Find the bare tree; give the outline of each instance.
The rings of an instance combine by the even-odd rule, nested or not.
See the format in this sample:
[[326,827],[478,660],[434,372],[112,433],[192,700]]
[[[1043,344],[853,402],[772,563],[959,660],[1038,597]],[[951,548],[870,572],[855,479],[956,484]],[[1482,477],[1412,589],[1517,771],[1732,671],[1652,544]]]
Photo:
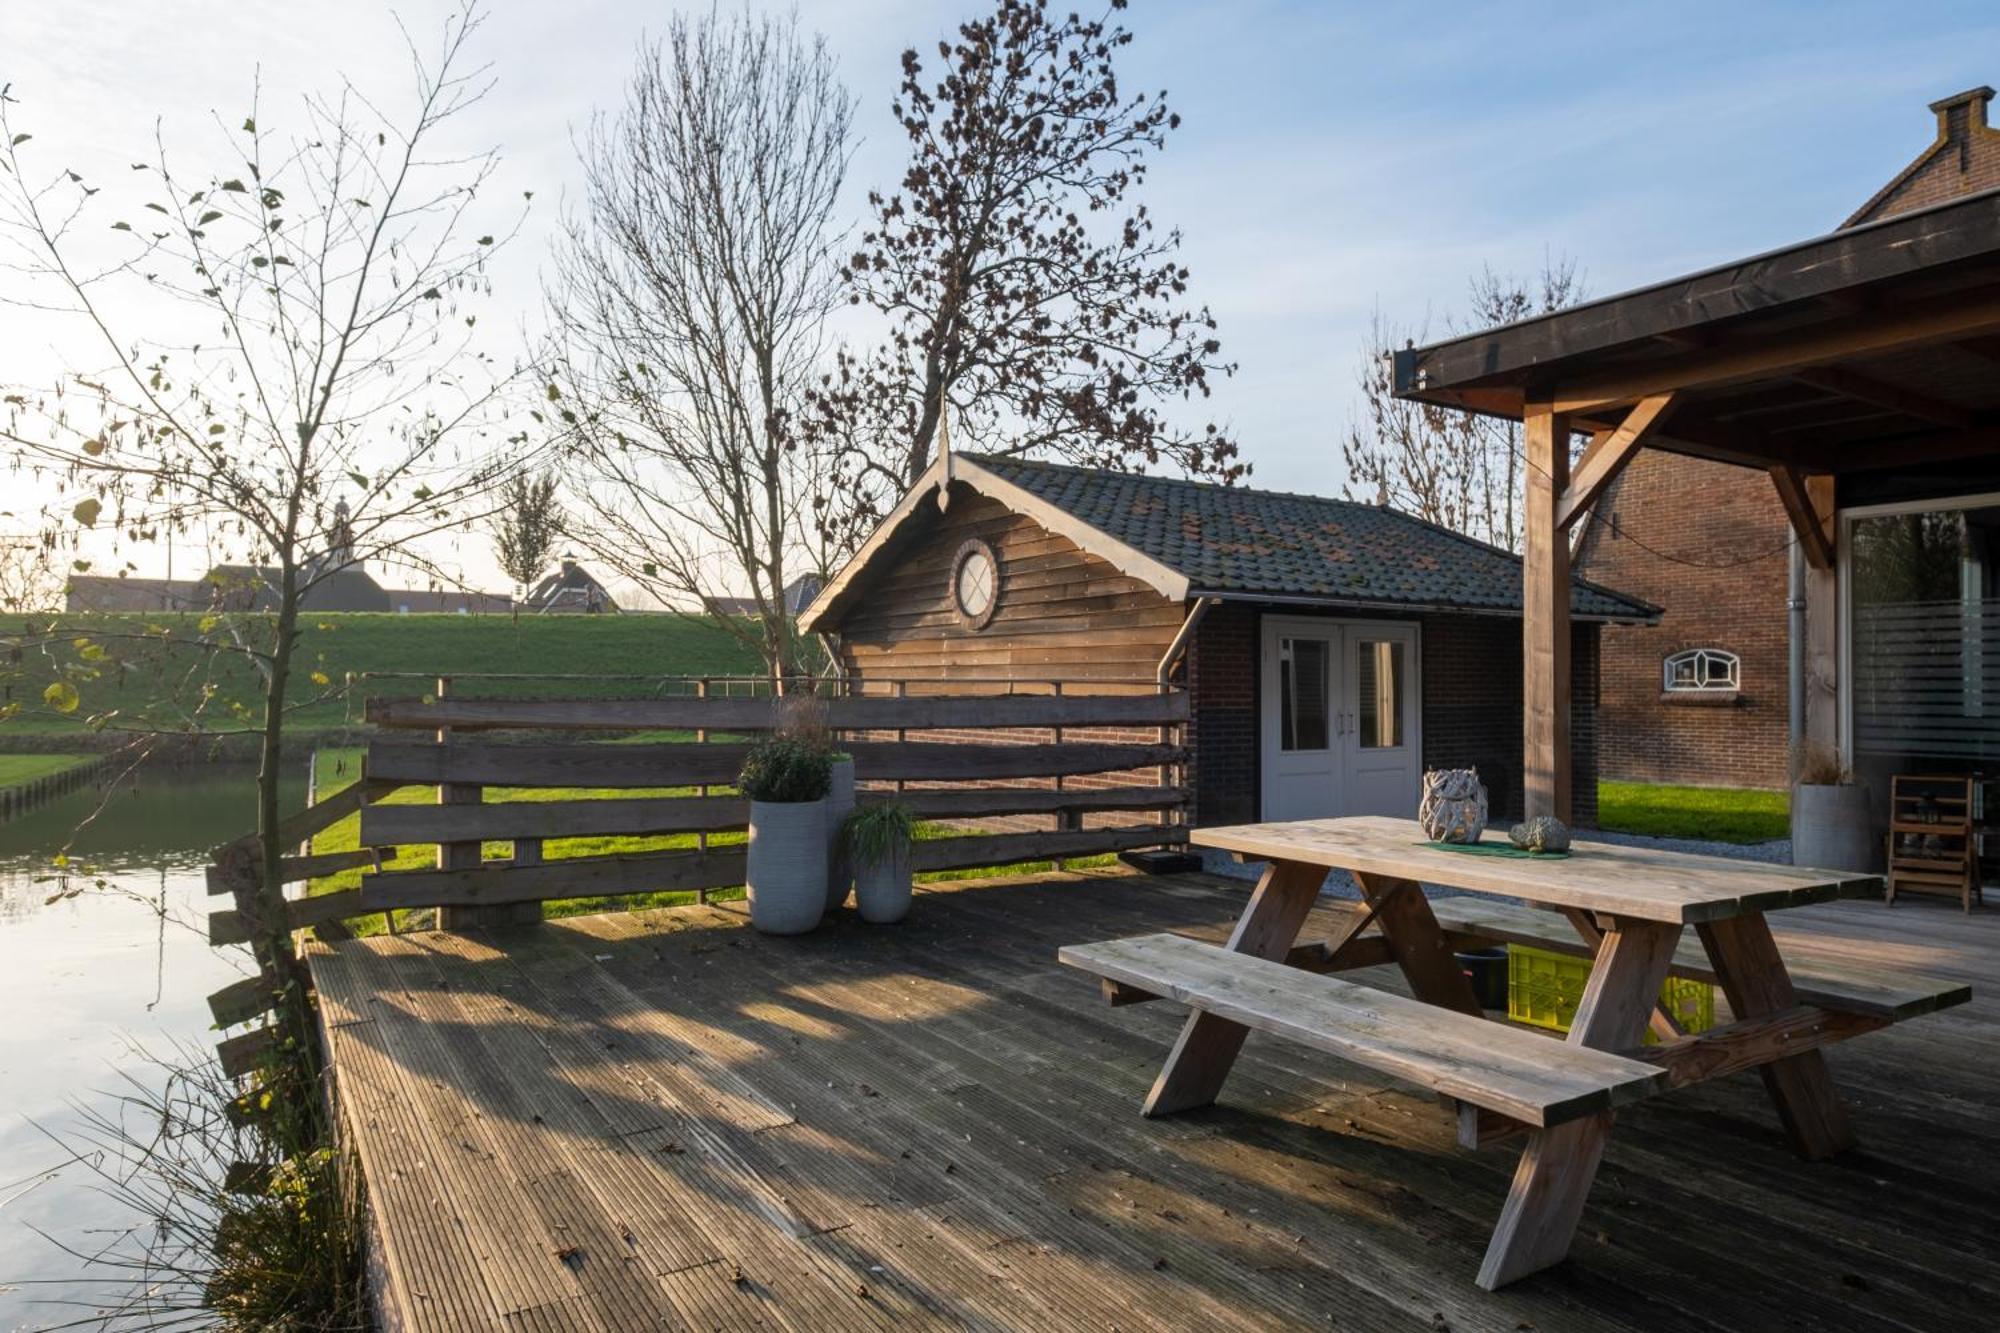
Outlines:
[[568,219],[547,301],[555,340],[548,391],[592,482],[591,504],[578,521],[578,534],[598,555],[671,608],[713,611],[720,597],[746,584],[756,613],[751,626],[729,617],[722,623],[759,650],[775,675],[803,666],[783,592],[807,548],[801,504],[813,470],[798,425],[801,402],[821,359],[824,322],[837,301],[833,209],[848,161],[852,105],[822,39],[803,37],[793,16],[673,19],[665,40],[643,49],[620,113],[595,120],[580,150],[586,177],[584,212]]
[[[186,175],[163,143],[127,176],[100,184],[32,162],[7,107],[0,107],[0,223],[12,253],[10,303],[74,318],[104,361],[44,386],[9,390],[0,435],[53,497],[42,513],[51,535],[109,528],[121,544],[145,543],[198,527],[246,564],[242,599],[144,631],[95,633],[44,696],[46,706],[115,730],[123,720],[90,693],[126,652],[185,650],[193,727],[255,733],[260,755],[256,825],[262,847],[253,949],[287,987],[283,1018],[301,1026],[310,1018],[282,902],[279,874],[279,769],[288,712],[333,688],[325,673],[294,681],[301,612],[317,585],[370,558],[443,575],[413,542],[485,519],[494,489],[520,465],[498,419],[510,373],[481,352],[465,302],[488,291],[487,258],[504,237],[473,233],[472,213],[497,164],[491,153],[453,158],[437,143],[487,90],[485,72],[463,68],[480,15],[470,5],[453,13],[429,53],[408,44],[416,95],[407,119],[393,117],[353,86],[304,101],[298,131],[282,136],[260,122],[256,104],[240,126],[217,124],[226,141],[213,168]],[[217,655],[252,662],[261,687],[261,716],[206,717]],[[37,648],[54,652],[69,636],[52,628]]]
[[[1350,425],[1342,449],[1348,473],[1344,494],[1386,504],[1511,551],[1520,550],[1523,455],[1519,424],[1440,406],[1399,400],[1394,396],[1390,358],[1400,336],[1407,343],[1427,335],[1420,329],[1405,333],[1389,326],[1377,313],[1357,371],[1363,406],[1361,417]],[[1472,281],[1466,316],[1447,324],[1452,333],[1484,329],[1564,308],[1581,299],[1584,284],[1572,259],[1550,258],[1531,280],[1499,275],[1488,266]]]
[[62,587],[52,562],[52,544],[41,536],[0,536],[0,613],[42,613],[58,609]]
[[517,620],[521,597],[545,572],[566,529],[566,513],[557,495],[558,481],[553,470],[536,474],[523,470],[510,478],[500,494],[501,508],[492,520],[491,529],[500,565],[515,585],[514,614]]
[[916,49],[906,51],[895,115],[911,153],[899,190],[870,196],[874,220],[845,266],[854,296],[888,321],[888,339],[871,352],[845,353],[821,392],[816,417],[844,464],[850,543],[931,462],[941,414],[950,409],[952,436],[1004,454],[1050,454],[1080,463],[1121,468],[1168,462],[1186,472],[1231,481],[1244,474],[1235,442],[1215,426],[1179,429],[1161,411],[1162,402],[1207,396],[1210,374],[1229,374],[1209,311],[1186,305],[1189,271],[1178,259],[1180,232],[1160,229],[1135,194],[1178,120],[1161,95],[1123,91],[1114,57],[1133,37],[1110,19],[1123,0],[1095,20],[1051,10],[1036,0],[1000,0],[989,15],[960,25],[955,41],[939,42],[942,72],[928,76]]

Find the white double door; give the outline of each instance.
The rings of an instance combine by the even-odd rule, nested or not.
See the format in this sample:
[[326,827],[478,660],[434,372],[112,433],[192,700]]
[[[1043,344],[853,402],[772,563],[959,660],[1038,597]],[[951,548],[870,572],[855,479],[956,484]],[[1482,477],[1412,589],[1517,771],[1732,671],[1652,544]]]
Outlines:
[[1370,814],[1414,817],[1421,772],[1421,704],[1418,627],[1410,624],[1267,616],[1262,621],[1261,681],[1262,817],[1269,821]]

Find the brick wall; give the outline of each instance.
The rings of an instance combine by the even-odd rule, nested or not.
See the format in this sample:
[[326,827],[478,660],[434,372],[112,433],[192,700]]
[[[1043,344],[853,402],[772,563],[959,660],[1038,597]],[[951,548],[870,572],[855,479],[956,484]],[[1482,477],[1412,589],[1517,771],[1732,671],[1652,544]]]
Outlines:
[[1989,125],[1989,105],[1995,90],[1982,86],[1929,104],[1937,122],[1935,141],[1845,224],[1854,225],[1919,209],[2000,185],[2000,133]]
[[[1577,562],[1579,574],[1664,608],[1658,626],[1603,629],[1599,759],[1604,776],[1623,780],[1764,788],[1781,787],[1787,780],[1787,521],[1769,478],[1754,470],[1649,450],[1635,458],[1599,505]],[[1732,696],[1669,694],[1663,688],[1663,661],[1674,652],[1697,647],[1721,648],[1739,655],[1742,687]]]
[[[1506,617],[1440,615],[1421,617],[1422,731],[1424,767],[1477,767],[1487,785],[1495,821],[1518,819],[1521,810],[1522,724],[1521,622]],[[1209,611],[1190,650],[1188,684],[1193,704],[1191,783],[1195,801],[1192,823],[1210,825],[1256,821],[1260,814],[1259,765],[1260,612],[1255,606],[1224,604]],[[1599,626],[1579,623],[1572,628],[1572,756],[1574,768],[1573,816],[1578,827],[1593,827],[1596,821],[1598,652]]]

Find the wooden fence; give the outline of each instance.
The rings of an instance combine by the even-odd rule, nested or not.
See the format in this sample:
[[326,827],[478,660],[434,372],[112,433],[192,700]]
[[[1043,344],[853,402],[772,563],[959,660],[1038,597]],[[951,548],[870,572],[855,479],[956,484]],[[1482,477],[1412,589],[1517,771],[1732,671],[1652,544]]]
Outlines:
[[[537,918],[546,900],[727,888],[745,882],[743,843],[710,843],[710,835],[744,830],[750,803],[730,791],[754,737],[778,723],[773,699],[698,694],[625,700],[464,698],[441,679],[435,697],[369,699],[367,720],[385,733],[367,747],[361,780],[284,822],[282,844],[305,848],[283,860],[283,881],[298,882],[362,866],[360,888],[286,901],[288,925],[340,932],[343,918],[417,908],[439,908],[441,927]],[[912,862],[918,872],[1071,858],[1185,842],[1187,696],[1180,691],[1068,695],[1052,684],[1046,693],[924,695],[908,692],[825,696],[826,722],[855,761],[860,800],[901,799],[923,820],[950,825],[1002,816],[1048,816],[1054,828],[1029,832],[968,829],[918,840]],[[253,835],[222,848],[209,874],[210,893],[232,895],[233,905],[210,915],[210,939],[218,945],[249,940],[259,899],[258,841]],[[694,845],[675,849],[544,859],[549,838],[693,835]],[[211,997],[215,1019],[226,1026],[262,1013],[267,987],[254,978]],[[549,800],[486,800],[491,788],[615,789],[631,795]],[[309,839],[358,811],[361,849],[313,855]],[[420,869],[384,868],[403,847],[435,847],[434,865]],[[436,802],[383,804],[381,798],[414,785],[437,790]],[[1118,785],[1066,786],[1066,778],[1122,774]],[[1130,736],[1131,740],[1064,740],[1065,731]],[[488,859],[481,845],[509,843],[510,855]],[[687,739],[617,739],[635,733],[686,735]]]

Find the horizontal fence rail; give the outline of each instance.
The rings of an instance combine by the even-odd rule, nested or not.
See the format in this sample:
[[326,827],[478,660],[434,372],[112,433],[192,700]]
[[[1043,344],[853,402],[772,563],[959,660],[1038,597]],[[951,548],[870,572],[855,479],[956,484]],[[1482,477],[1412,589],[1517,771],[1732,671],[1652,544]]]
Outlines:
[[[716,890],[744,884],[749,802],[731,790],[756,735],[781,725],[780,709],[796,699],[692,689],[640,698],[454,698],[447,678],[433,697],[368,699],[367,720],[391,735],[368,744],[359,781],[279,824],[280,879],[289,884],[359,867],[361,887],[285,901],[287,927],[341,931],[340,921],[369,913],[436,907],[445,926],[483,921],[482,908],[525,910],[548,900]],[[860,804],[896,799],[933,827],[912,846],[911,863],[919,873],[1064,859],[1185,843],[1187,695],[1119,681],[1114,693],[1070,693],[1054,681],[1033,693],[937,692],[937,682],[870,683],[871,693],[817,694],[822,721],[855,764]],[[234,896],[234,905],[211,914],[210,937],[217,945],[252,940],[262,894],[259,841],[253,834],[217,849],[209,891]],[[269,982],[252,977],[210,997],[218,1025],[246,1022],[269,1007]],[[547,842],[601,838],[672,838],[689,846],[549,857]],[[358,813],[359,848],[322,854],[309,850],[312,836]],[[390,864],[409,848],[435,848],[432,867],[396,869]],[[383,799],[419,787],[436,789],[434,800]],[[995,829],[1038,819],[1054,827]],[[231,1052],[242,1061],[255,1044]]]

